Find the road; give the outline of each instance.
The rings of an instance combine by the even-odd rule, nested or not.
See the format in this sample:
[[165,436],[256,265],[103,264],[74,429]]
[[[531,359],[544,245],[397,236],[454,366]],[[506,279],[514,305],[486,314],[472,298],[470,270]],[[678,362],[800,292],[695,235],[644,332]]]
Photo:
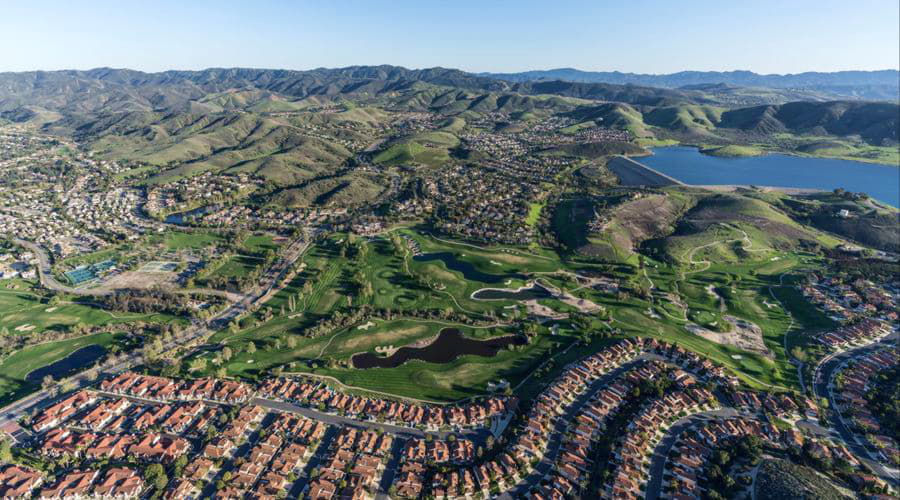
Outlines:
[[692,414],[677,421],[668,429],[665,435],[654,449],[651,461],[645,499],[650,500],[658,500],[663,484],[663,474],[668,456],[677,439],[683,432],[700,423],[716,418],[732,418],[738,416],[739,412],[732,408],[724,408],[720,409]]
[[[301,237],[292,241],[260,279],[259,283],[240,300],[231,304],[225,309],[205,322],[196,320],[175,338],[163,344],[163,352],[167,352],[190,345],[224,327],[233,319],[267,300],[280,289],[280,285],[293,264],[303,253],[309,245],[309,240]],[[47,406],[55,399],[51,390],[43,389],[2,408],[0,412],[0,427],[11,421],[16,421],[30,412]],[[51,275],[48,256],[41,247],[32,243],[16,240],[18,244],[30,249],[37,255],[40,263],[39,270],[42,285],[55,290],[57,285],[63,288],[68,288],[58,283]],[[106,373],[113,374],[128,370],[141,362],[140,355],[130,354],[125,359],[113,366],[106,369]],[[78,388],[90,386],[94,382],[83,372],[67,379]]]
[[899,335],[895,332],[877,342],[829,356],[816,368],[814,378],[814,388],[817,398],[827,398],[831,410],[827,412],[832,432],[828,434],[839,438],[858,459],[884,480],[890,483],[896,488],[900,483],[898,479],[898,470],[889,468],[876,458],[878,453],[866,442],[858,437],[849,428],[838,410],[833,391],[833,381],[835,376],[846,363],[852,359],[868,354],[880,349],[896,346]]
[[48,254],[40,245],[29,241],[18,239],[13,239],[14,243],[28,249],[37,256],[39,263],[38,270],[40,281],[42,286],[48,289],[59,292],[81,295],[96,296],[109,295],[111,291],[93,291],[85,289],[76,289],[63,284],[56,280],[52,272]]
[[251,403],[268,409],[298,414],[311,419],[317,420],[329,425],[374,430],[380,429],[397,437],[408,439],[413,438],[423,439],[428,435],[441,439],[445,439],[451,434],[461,438],[465,438],[473,441],[478,445],[485,442],[487,438],[491,433],[487,428],[473,429],[465,429],[453,432],[443,431],[426,432],[418,429],[390,424],[361,420],[323,412],[310,408],[297,405],[291,403],[271,400],[263,398],[254,398]]
[[618,177],[621,185],[626,186],[649,186],[658,187],[674,185],[683,185],[682,182],[638,162],[630,158],[622,156],[616,156],[609,160],[606,166],[611,171]]
[[501,500],[511,500],[519,498],[524,498],[531,488],[539,484],[541,480],[552,470],[562,444],[562,439],[566,432],[570,423],[574,421],[577,414],[590,400],[597,391],[606,386],[623,373],[633,368],[642,362],[651,359],[655,359],[654,355],[644,354],[627,363],[622,365],[599,378],[571,404],[567,407],[564,413],[556,419],[543,457],[528,475],[514,486],[497,497]]

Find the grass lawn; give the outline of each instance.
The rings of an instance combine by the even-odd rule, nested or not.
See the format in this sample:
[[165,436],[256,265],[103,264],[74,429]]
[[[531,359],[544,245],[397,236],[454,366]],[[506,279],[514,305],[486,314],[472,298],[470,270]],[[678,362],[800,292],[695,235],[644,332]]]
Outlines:
[[256,267],[262,264],[263,260],[256,257],[238,254],[231,257],[214,271],[211,276],[217,276],[230,279],[232,278],[248,276]]
[[[192,232],[168,231],[162,237],[162,241],[168,251],[175,251],[187,249],[200,249],[225,242],[225,238],[220,234],[212,232],[196,231]],[[158,238],[154,237],[150,240]]]
[[243,245],[243,249],[247,252],[254,255],[263,255],[269,250],[277,251],[279,245],[275,243],[272,234],[255,234],[247,237]]
[[83,254],[79,254],[62,260],[56,263],[64,268],[75,267],[94,264],[108,260],[115,260],[120,254],[120,249],[116,246],[112,246],[95,252]]

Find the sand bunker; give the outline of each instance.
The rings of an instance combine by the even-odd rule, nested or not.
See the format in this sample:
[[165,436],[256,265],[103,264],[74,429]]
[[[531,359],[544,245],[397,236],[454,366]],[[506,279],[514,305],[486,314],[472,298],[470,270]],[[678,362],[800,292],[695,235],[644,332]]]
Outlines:
[[386,357],[389,357],[396,353],[399,348],[392,345],[386,346],[379,346],[374,349],[376,353],[382,354]]
[[725,316],[724,319],[732,325],[732,331],[726,332],[718,332],[710,330],[693,323],[688,323],[685,327],[689,332],[716,343],[723,345],[730,345],[746,351],[757,353],[769,357],[773,357],[765,345],[761,328],[753,323],[731,316]]
[[357,327],[358,330],[363,330],[365,331],[374,326],[375,326],[375,322],[369,321],[368,322],[364,324]]
[[46,309],[45,308],[45,312],[49,313],[53,312],[59,308],[55,306],[54,306]]
[[34,325],[28,324],[24,324],[15,328],[14,331],[19,332],[29,332],[35,329],[37,327]]

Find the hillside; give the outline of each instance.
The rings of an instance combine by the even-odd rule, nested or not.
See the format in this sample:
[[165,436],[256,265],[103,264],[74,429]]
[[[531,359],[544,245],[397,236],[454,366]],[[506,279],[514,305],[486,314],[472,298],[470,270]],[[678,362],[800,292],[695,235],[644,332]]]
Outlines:
[[804,242],[816,242],[819,236],[774,208],[767,201],[739,194],[716,194],[693,192],[698,202],[680,218],[671,234],[644,242],[643,248],[650,253],[670,261],[686,264],[706,259],[718,262],[738,261],[749,258],[763,259],[772,252],[778,250],[782,251],[797,248]]
[[[104,159],[132,161],[134,169],[125,175],[147,185],[164,184],[205,172],[250,174],[265,185],[256,201],[289,206],[370,202],[384,192],[395,167],[440,167],[453,162],[477,162],[513,152],[544,156],[548,161],[595,160],[614,154],[642,154],[644,146],[677,142],[702,145],[709,154],[741,155],[780,151],[890,163],[897,155],[899,105],[853,101],[822,101],[814,94],[806,101],[743,107],[739,103],[759,98],[781,102],[788,94],[726,85],[695,85],[678,89],[599,83],[548,81],[507,82],[445,68],[414,70],[391,66],[359,66],[346,68],[299,71],[236,68],[152,73],[105,68],[83,71],[0,73],[0,119],[74,140]],[[530,133],[532,127],[553,137],[546,142]],[[493,152],[469,148],[471,141],[488,141],[478,146]],[[562,124],[556,129],[545,129],[541,122]],[[471,136],[488,133],[482,140]]]
[[824,103],[798,102],[775,106],[760,106],[727,111],[722,114],[718,126],[722,128],[731,128],[766,134],[781,132],[806,133],[841,136],[858,135],[873,144],[882,144],[886,141],[893,142],[900,140],[900,117],[897,104],[887,103],[870,103],[850,101],[833,101]]

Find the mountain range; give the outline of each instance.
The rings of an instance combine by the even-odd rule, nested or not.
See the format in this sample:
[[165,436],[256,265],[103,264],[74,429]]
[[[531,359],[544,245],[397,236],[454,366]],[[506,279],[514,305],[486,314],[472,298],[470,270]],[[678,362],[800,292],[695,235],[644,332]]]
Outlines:
[[749,71],[685,71],[668,74],[641,74],[617,72],[601,72],[583,71],[571,68],[527,71],[516,73],[481,73],[477,75],[512,82],[561,81],[588,83],[628,84],[666,88],[690,88],[697,85],[714,84],[725,84],[746,87],[789,89],[804,89],[838,96],[864,99],[897,101],[900,97],[900,73],[896,70],[820,72],[807,72],[795,74],[759,74]]

